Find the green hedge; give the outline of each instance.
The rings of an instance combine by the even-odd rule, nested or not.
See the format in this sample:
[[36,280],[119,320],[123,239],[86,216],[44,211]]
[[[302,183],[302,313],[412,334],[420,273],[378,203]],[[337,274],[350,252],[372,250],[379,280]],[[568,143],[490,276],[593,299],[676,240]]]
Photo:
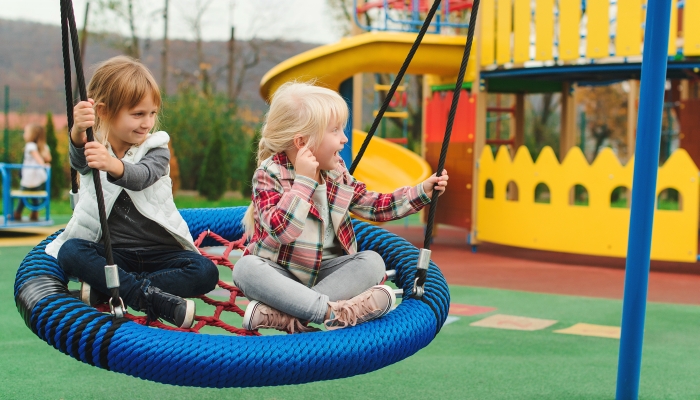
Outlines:
[[[161,128],[170,134],[172,143],[180,167],[181,189],[192,190],[209,187],[207,184],[200,184],[200,180],[214,180],[223,184],[224,190],[239,190],[241,182],[250,180],[245,176],[248,157],[249,139],[242,129],[242,123],[236,116],[235,107],[231,106],[226,98],[221,95],[204,96],[191,89],[184,89],[177,94],[166,98],[161,117]],[[211,159],[212,167],[204,168],[207,150],[211,145],[211,140],[221,140],[221,145],[214,146],[218,154]],[[218,173],[222,177],[215,177]]]

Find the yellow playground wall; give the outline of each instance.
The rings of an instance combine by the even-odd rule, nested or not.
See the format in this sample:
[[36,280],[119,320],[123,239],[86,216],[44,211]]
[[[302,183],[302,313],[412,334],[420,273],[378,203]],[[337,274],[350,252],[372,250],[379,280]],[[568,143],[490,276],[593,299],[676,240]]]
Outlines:
[[[604,148],[590,166],[579,148],[572,148],[560,165],[551,147],[545,147],[534,163],[526,147],[520,147],[512,161],[506,147],[501,147],[494,160],[491,149],[486,147],[480,158],[478,176],[477,238],[482,241],[533,249],[603,256],[626,257],[627,248],[630,208],[611,208],[611,194],[616,187],[623,186],[628,189],[628,199],[631,199],[633,159],[623,166],[610,149]],[[657,194],[668,188],[676,189],[680,195],[681,211],[655,210],[651,257],[656,260],[695,262],[697,258],[698,234],[698,169],[686,151],[679,148],[658,171]],[[570,189],[578,183],[588,190],[589,206],[570,205]],[[551,195],[549,204],[535,203],[535,186],[545,182]],[[510,180],[518,185],[518,201],[506,200],[506,189]],[[484,198],[487,179],[493,183],[493,199]]]
[[[479,10],[481,22],[481,66],[512,63],[519,64],[532,60],[549,61],[555,59],[563,61],[574,61],[581,58],[594,59],[613,57],[641,57],[644,32],[641,24],[645,19],[645,0],[618,0],[615,5],[608,0],[587,0],[587,13],[581,11],[582,0],[483,0]],[[678,0],[672,0],[668,55],[674,56],[679,49],[685,56],[700,56],[700,0],[686,0],[683,6],[682,22],[679,18]],[[683,29],[682,33],[677,31],[680,22]],[[581,26],[587,34],[581,37]]]

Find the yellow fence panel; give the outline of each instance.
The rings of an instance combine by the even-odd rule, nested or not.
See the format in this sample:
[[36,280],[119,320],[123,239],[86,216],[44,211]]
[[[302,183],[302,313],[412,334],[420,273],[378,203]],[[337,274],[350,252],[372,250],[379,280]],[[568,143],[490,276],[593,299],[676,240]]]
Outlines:
[[516,63],[522,63],[530,59],[529,51],[530,45],[531,23],[531,12],[529,0],[514,0],[514,52],[513,61]]
[[535,44],[535,60],[548,61],[553,59],[554,27],[554,0],[536,0],[535,19],[535,31],[536,35]]
[[511,61],[511,40],[512,18],[512,0],[497,0],[497,15],[498,17],[496,22],[497,34],[497,39],[496,56],[498,64],[504,64]]
[[481,15],[481,38],[480,42],[481,46],[481,65],[485,66],[493,64],[495,60],[494,53],[495,55],[495,0],[484,0],[481,4],[479,12]]
[[[586,0],[585,17],[581,13],[581,0],[557,0],[558,14],[555,10],[555,0],[485,0],[482,4],[481,65],[515,63],[520,64],[532,59],[540,61],[550,61],[554,59],[555,26],[557,28],[558,60],[571,61],[579,58],[581,23],[585,23],[585,57],[593,59],[610,57],[611,48],[611,32],[614,32],[614,55],[621,57],[641,56],[644,33],[642,27],[645,16],[644,6],[648,0],[617,0],[614,27],[610,23],[611,0]],[[683,23],[683,32],[679,33],[679,0],[672,0],[668,54],[672,56],[678,52],[679,37],[683,38],[683,53],[687,56],[700,56],[700,0],[689,0],[684,2]],[[531,55],[531,46],[534,25],[534,54]]]
[[683,16],[683,36],[684,40],[683,47],[683,52],[685,56],[696,56],[700,55],[700,1],[695,0],[685,1]]
[[571,60],[579,59],[579,46],[580,38],[579,27],[581,16],[581,0],[559,0],[559,59],[564,61]]
[[589,58],[600,58],[609,56],[609,0],[588,0],[586,13],[588,21],[586,31],[587,31],[586,56]]
[[677,50],[677,46],[676,42],[678,31],[678,15],[677,0],[672,0],[671,7],[671,18],[669,30],[669,44],[668,55],[672,56],[676,55]]
[[[477,214],[479,240],[524,248],[602,256],[626,257],[630,209],[611,207],[611,195],[616,188],[624,186],[630,199],[634,160],[623,167],[610,149],[603,149],[591,166],[578,148],[572,148],[560,165],[551,148],[544,148],[535,163],[524,146],[519,148],[513,161],[503,145],[494,159],[489,147],[482,153],[479,165],[479,192]],[[675,152],[659,170],[656,195],[668,187],[679,191],[682,209],[678,211],[656,210],[654,220],[651,257],[656,260],[696,262],[698,239],[698,204],[699,198],[698,169],[684,149]],[[587,191],[588,205],[571,205],[573,187],[581,184]],[[547,195],[541,197],[549,203],[535,202],[535,189],[546,187]]]
[[642,43],[642,36],[641,25],[642,21],[641,4],[641,0],[618,0],[617,19],[617,26],[615,42],[615,48],[616,56],[620,56],[624,57],[641,55]]

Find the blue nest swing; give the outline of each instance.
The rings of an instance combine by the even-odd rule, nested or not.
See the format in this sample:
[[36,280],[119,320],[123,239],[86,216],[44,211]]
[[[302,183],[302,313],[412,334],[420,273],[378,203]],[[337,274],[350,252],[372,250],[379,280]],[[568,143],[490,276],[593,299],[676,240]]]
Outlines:
[[[430,343],[446,320],[450,300],[448,286],[439,268],[431,261],[427,269],[417,270],[419,250],[404,239],[371,224],[353,220],[359,250],[373,250],[381,255],[388,268],[397,271],[393,282],[405,292],[401,304],[384,317],[353,327],[338,330],[294,335],[252,336],[207,335],[150,328],[125,319],[102,313],[73,297],[67,289],[68,278],[53,257],[45,253],[45,248],[60,232],[53,234],[36,246],[22,262],[17,272],[14,290],[16,305],[26,324],[36,335],[65,354],[88,364],[148,380],[175,385],[205,387],[248,387],[296,384],[348,377],[373,371],[406,358]],[[181,210],[193,237],[209,229],[229,241],[241,238],[244,230],[241,223],[246,207]],[[72,101],[69,50],[69,29],[81,98],[87,99],[72,4],[72,0],[61,0],[64,71],[69,127],[72,126]],[[465,49],[457,80],[437,170],[443,171],[453,122],[471,48],[480,0],[474,0]],[[435,0],[415,41],[350,169],[353,173],[441,2]],[[434,192],[427,222],[425,248],[429,248],[437,200]],[[97,206],[103,209],[102,191],[97,190]],[[93,173],[96,189],[101,187],[98,175]],[[415,283],[424,291],[413,296]],[[87,129],[88,140],[92,140],[92,131]],[[78,183],[73,179],[73,193]]]
[[[436,335],[447,317],[450,298],[447,284],[438,267],[431,261],[425,284],[425,293],[421,300],[411,298],[419,250],[405,240],[383,229],[364,222],[354,221],[359,250],[374,250],[383,257],[389,269],[396,269],[395,284],[404,290],[404,298],[397,308],[382,318],[350,328],[339,330],[304,334],[246,337],[198,334],[149,328],[127,320],[114,320],[111,315],[102,313],[71,296],[67,288],[68,279],[54,258],[45,253],[45,248],[60,232],[53,234],[36,246],[22,262],[16,276],[14,291],[17,306],[27,325],[37,336],[63,353],[88,364],[148,380],[174,385],[204,387],[251,387],[296,384],[348,377],[374,371],[408,357],[427,345]],[[239,239],[243,233],[241,221],[246,207],[181,210],[193,236],[209,229],[230,240]]]

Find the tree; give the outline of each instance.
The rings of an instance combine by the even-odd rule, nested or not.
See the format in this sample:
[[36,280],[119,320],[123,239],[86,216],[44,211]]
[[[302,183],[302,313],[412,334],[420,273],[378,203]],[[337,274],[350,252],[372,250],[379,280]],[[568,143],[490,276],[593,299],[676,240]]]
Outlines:
[[326,3],[331,13],[332,18],[336,21],[335,26],[339,29],[344,36],[350,34],[354,21],[353,20],[353,0],[326,0]]
[[202,167],[199,181],[198,190],[201,195],[212,201],[220,199],[227,187],[228,175],[222,166],[226,159],[226,155],[222,135],[220,129],[215,129],[209,143]]
[[[217,91],[216,84],[222,75],[228,72],[227,83],[227,91],[231,104],[236,102],[243,86],[247,72],[259,64],[263,53],[259,42],[256,38],[257,31],[266,27],[268,22],[275,19],[265,18],[260,14],[252,15],[253,23],[251,38],[244,44],[235,44],[232,28],[231,40],[226,43],[227,49],[221,51],[231,53],[225,63],[217,65],[207,58],[204,51],[204,43],[202,37],[202,19],[213,0],[197,0],[194,5],[189,6],[194,8],[194,13],[189,9],[182,12],[183,17],[189,26],[194,37],[197,69],[191,73],[179,71],[181,76],[190,81],[199,82],[201,92],[207,96]],[[276,44],[277,40],[265,45]]]
[[533,118],[532,131],[536,151],[538,155],[542,148],[548,145],[553,147],[554,151],[558,154],[559,150],[559,146],[548,142],[546,139],[551,128],[548,123],[549,123],[550,119],[557,109],[559,105],[560,94],[551,93],[545,93],[541,95],[542,100],[541,107],[533,107]]
[[58,144],[52,117],[52,112],[47,112],[47,120],[45,129],[46,131],[46,141],[51,153],[51,170],[52,174],[51,181],[51,198],[57,199],[61,197],[63,189],[67,187],[66,182],[66,177],[63,169],[64,163],[61,155],[58,151]]
[[[237,72],[236,82],[232,89],[230,99],[233,103],[237,100],[241,92],[247,72],[260,63],[261,57],[261,53],[260,44],[257,39],[253,38],[248,41],[245,49],[234,52],[234,58],[240,59],[240,68],[236,68],[232,65],[232,70]],[[279,41],[275,41],[271,44],[279,44]]]
[[261,136],[260,129],[255,134],[250,143],[250,150],[248,154],[247,164],[246,164],[244,176],[248,178],[248,180],[241,180],[241,193],[244,198],[250,198],[252,194],[252,178],[257,168],[257,160],[258,146]]
[[202,18],[207,9],[211,4],[213,0],[209,0],[202,3],[201,0],[197,0],[194,6],[196,11],[192,12],[184,12],[183,16],[190,27],[195,37],[196,52],[198,68],[200,68],[194,74],[201,80],[201,92],[206,95],[212,93],[209,76],[209,71],[212,67],[211,64],[207,63],[204,56],[202,34]]
[[[140,59],[139,36],[136,29],[137,23],[135,19],[134,8],[134,0],[96,0],[98,14],[106,11],[116,16],[120,20],[128,25],[130,35],[127,39],[120,43],[115,43],[114,46],[133,58]],[[102,15],[106,19],[110,17]],[[100,21],[99,24],[103,23],[105,21]]]
[[621,84],[612,84],[607,86],[579,87],[576,91],[576,102],[583,106],[586,118],[586,126],[587,136],[593,139],[594,145],[589,157],[591,161],[596,157],[601,148],[607,144],[615,150],[626,150],[627,112],[627,106],[628,96]]
[[185,88],[176,94],[165,99],[161,124],[163,130],[169,133],[174,151],[178,156],[181,186],[185,190],[194,190],[199,189],[200,173],[211,142],[216,135],[220,135],[222,139],[222,148],[227,157],[219,159],[219,173],[230,177],[228,189],[237,189],[239,181],[243,179],[247,157],[250,134],[245,134],[241,120],[238,116],[236,108],[230,105],[227,97],[220,93],[207,97],[192,88]]
[[596,158],[599,151],[603,145],[603,143],[611,137],[613,132],[607,124],[608,123],[600,123],[602,124],[591,126],[591,136],[595,139],[595,144],[592,159]]
[[524,144],[528,149],[533,159],[536,159],[542,149],[546,146],[550,146],[558,157],[559,156],[560,130],[560,94],[556,93],[546,93],[544,94],[534,94],[526,96],[526,106],[525,133]]

